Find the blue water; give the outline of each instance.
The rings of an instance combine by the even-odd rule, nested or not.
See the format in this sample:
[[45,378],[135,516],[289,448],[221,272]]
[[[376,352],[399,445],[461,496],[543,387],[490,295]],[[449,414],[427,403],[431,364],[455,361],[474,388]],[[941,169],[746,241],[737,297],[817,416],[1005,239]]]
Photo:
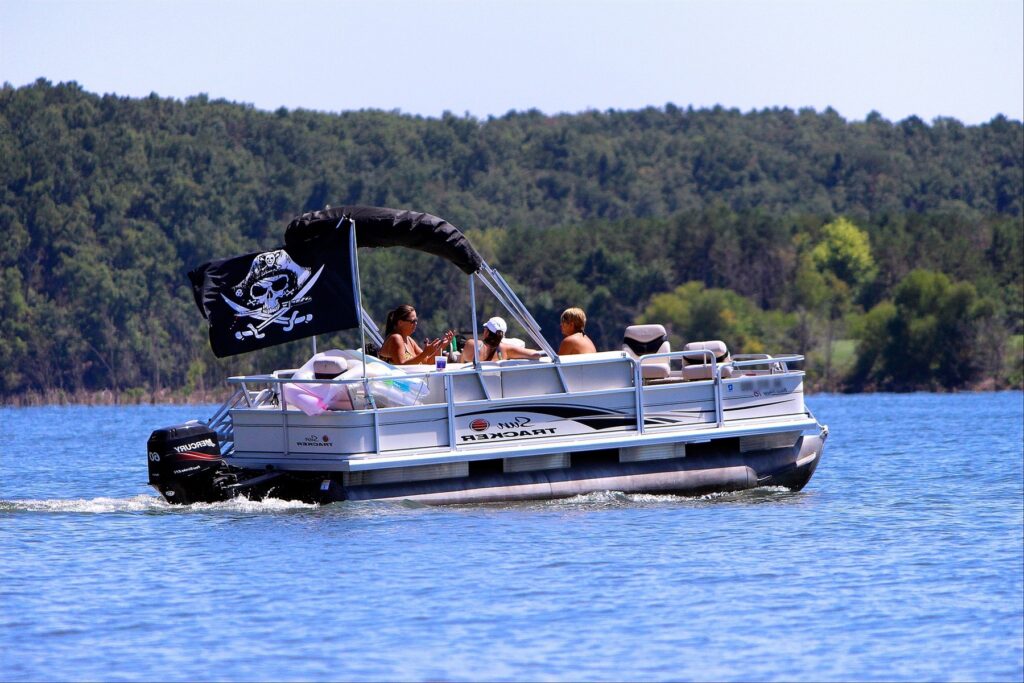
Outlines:
[[0,680],[833,680],[1024,680],[1024,395],[1010,394],[815,396],[809,403],[832,431],[821,466],[803,493],[774,489],[693,499],[606,493],[557,502],[442,508],[383,503],[337,504],[321,507],[271,501],[170,508],[145,486],[145,441],[153,428],[211,415],[213,406],[0,409]]

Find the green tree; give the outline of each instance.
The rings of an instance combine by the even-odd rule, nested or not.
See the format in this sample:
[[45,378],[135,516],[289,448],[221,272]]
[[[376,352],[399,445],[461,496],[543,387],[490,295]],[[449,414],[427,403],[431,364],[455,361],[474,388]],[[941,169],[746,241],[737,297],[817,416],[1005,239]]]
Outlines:
[[665,324],[670,334],[670,341],[674,349],[681,349],[686,342],[709,340],[723,340],[734,353],[760,353],[766,350],[766,340],[773,344],[786,337],[792,322],[788,317],[767,315],[750,300],[732,291],[714,288],[708,290],[701,282],[689,282],[670,292],[654,295],[637,322]]
[[854,388],[874,387],[902,391],[918,389],[959,389],[967,387],[979,379],[985,354],[992,351],[982,347],[980,332],[995,315],[995,308],[989,300],[979,297],[973,285],[966,282],[953,283],[945,274],[917,268],[907,275],[895,289],[893,302],[883,302],[869,312],[861,333],[859,355],[853,380]]
[[825,352],[824,382],[826,387],[833,388],[832,367],[832,350],[837,324],[846,314],[861,291],[875,276],[876,271],[867,234],[846,218],[840,218],[822,227],[822,239],[810,252],[811,261],[826,287],[822,290],[820,283],[805,275],[805,286],[815,290],[813,297],[821,296],[820,300],[827,308],[827,328]]

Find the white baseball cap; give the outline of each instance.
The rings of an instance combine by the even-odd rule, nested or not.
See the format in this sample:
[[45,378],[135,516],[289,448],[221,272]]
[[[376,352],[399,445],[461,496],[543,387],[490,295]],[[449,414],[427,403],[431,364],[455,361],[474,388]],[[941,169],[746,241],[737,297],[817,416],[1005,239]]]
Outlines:
[[505,333],[507,330],[507,326],[505,320],[500,317],[493,317],[484,323],[483,327],[489,330],[493,333]]

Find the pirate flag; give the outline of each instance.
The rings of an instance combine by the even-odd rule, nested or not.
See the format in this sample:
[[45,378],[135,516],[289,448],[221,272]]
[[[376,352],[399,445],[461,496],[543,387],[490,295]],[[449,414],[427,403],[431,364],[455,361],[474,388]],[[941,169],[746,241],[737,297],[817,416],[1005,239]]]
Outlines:
[[343,225],[319,232],[314,238],[289,244],[283,248],[204,263],[189,273],[196,304],[208,322],[211,347],[217,357],[225,357],[337,330],[356,328],[360,322],[354,274],[354,263],[349,234],[351,223],[345,220]]

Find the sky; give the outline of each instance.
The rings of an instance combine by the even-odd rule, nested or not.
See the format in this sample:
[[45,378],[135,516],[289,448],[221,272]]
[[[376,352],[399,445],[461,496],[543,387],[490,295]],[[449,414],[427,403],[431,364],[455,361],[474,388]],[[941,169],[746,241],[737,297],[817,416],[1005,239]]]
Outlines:
[[985,123],[1000,114],[1024,120],[1024,0],[627,0],[414,0],[248,0],[0,0],[0,81],[20,88],[42,77],[52,82],[75,81],[88,92],[134,97],[159,96],[183,99],[200,94],[274,111],[280,107],[335,112],[373,108],[436,117],[446,111],[480,118],[536,108],[547,114],[654,106],[727,107],[747,111],[773,107],[834,109],[847,120],[862,120],[873,110],[893,122],[915,115],[928,122],[948,116],[969,124]]

